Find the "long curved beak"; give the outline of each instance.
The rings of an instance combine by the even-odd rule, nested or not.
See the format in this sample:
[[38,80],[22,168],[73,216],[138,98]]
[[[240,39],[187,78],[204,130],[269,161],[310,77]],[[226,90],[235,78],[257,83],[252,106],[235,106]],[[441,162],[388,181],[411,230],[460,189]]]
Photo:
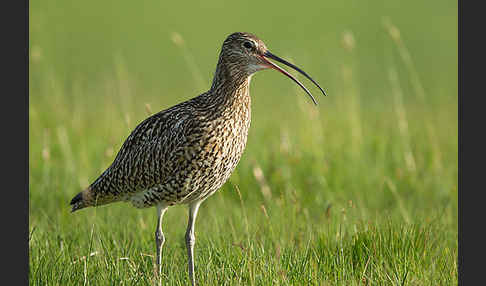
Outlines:
[[272,59],[288,66],[294,69],[303,75],[307,78],[318,87],[325,96],[326,96],[326,94],[323,89],[319,86],[319,84],[312,79],[309,75],[302,70],[296,66],[277,56],[273,54],[268,51],[267,51],[263,54],[262,58],[270,67],[282,73],[290,78],[300,86],[310,97],[316,106],[317,102],[307,88],[294,77],[286,71],[267,59],[268,58]]

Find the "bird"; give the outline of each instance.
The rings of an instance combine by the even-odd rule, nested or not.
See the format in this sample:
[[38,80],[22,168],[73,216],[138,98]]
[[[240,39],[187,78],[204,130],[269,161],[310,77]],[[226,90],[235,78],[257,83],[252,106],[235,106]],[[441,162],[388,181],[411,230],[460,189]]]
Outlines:
[[253,34],[244,32],[235,32],[226,37],[222,45],[210,90],[150,116],[137,125],[125,140],[111,165],[85,189],[78,193],[70,202],[72,213],[84,208],[100,206],[116,202],[127,202],[138,208],[146,208],[155,207],[157,212],[157,222],[155,234],[156,260],[159,277],[161,273],[162,250],[165,240],[162,225],[163,217],[169,207],[183,204],[188,205],[189,214],[185,240],[187,250],[189,278],[192,286],[196,285],[194,267],[195,223],[200,205],[226,182],[238,164],[245,148],[251,119],[251,100],[249,90],[251,76],[259,70],[274,69],[290,78],[301,87],[317,106],[317,101],[306,87],[293,76],[272,61],[279,62],[299,72],[317,86],[324,95],[326,94],[319,84],[300,68],[271,53],[262,40]]

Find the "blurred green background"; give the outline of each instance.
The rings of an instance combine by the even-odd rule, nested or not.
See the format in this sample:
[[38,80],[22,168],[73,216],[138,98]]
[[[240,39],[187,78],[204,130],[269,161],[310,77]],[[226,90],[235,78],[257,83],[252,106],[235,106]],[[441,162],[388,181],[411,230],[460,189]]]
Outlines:
[[[151,264],[136,255],[152,252],[156,210],[140,211],[126,204],[117,204],[69,215],[69,200],[108,167],[131,130],[147,116],[206,91],[210,86],[222,43],[226,36],[238,30],[258,35],[273,53],[294,63],[312,76],[330,95],[324,98],[307,79],[299,77],[317,98],[319,105],[314,107],[303,91],[289,79],[274,71],[259,72],[251,79],[252,122],[246,150],[239,165],[227,184],[202,206],[197,224],[196,264],[208,265],[208,270],[200,276],[204,284],[280,284],[307,284],[307,270],[317,283],[350,285],[359,284],[364,273],[371,284],[382,283],[394,268],[415,285],[457,284],[457,104],[458,76],[457,1],[350,1],[127,1],[44,1],[29,1],[29,180],[30,284],[80,284],[89,276],[93,284],[139,277],[137,272],[119,265],[115,257],[127,256],[141,266],[142,280],[149,281]],[[169,210],[165,221],[169,255],[178,263],[165,270],[174,285],[186,285],[184,244],[182,240],[187,216],[184,207]],[[238,240],[253,253],[242,260],[255,265],[241,270],[239,283],[233,276],[211,276],[221,265],[240,269],[238,249],[231,245]],[[94,250],[99,251],[87,268],[71,261]],[[337,242],[354,258],[348,263],[332,251]],[[292,258],[316,266],[293,274]],[[419,254],[417,244],[403,250],[399,242],[420,240],[425,250]],[[304,248],[306,240],[315,252],[315,258],[308,258]],[[368,244],[356,244],[364,239],[377,243],[371,257]],[[212,255],[224,248],[222,259],[215,262]],[[391,242],[380,244],[383,235],[391,234]],[[428,231],[423,237],[415,229],[416,225]],[[276,259],[275,250],[290,254]],[[376,233],[367,228],[366,223],[376,224]],[[62,269],[53,266],[59,263],[69,265]],[[117,241],[105,248],[103,241]],[[275,260],[271,266],[257,264]]]
[[[30,2],[30,48],[38,49],[41,59],[37,62],[31,62],[30,73],[31,95],[35,96],[40,84],[38,79],[47,71],[54,73],[69,91],[77,80],[81,86],[93,86],[103,80],[103,75],[112,72],[116,62],[121,59],[138,87],[144,92],[136,96],[155,95],[177,101],[191,97],[209,87],[222,42],[228,34],[237,31],[251,32],[262,38],[274,53],[283,57],[289,56],[312,75],[335,97],[339,95],[336,90],[341,63],[352,60],[341,47],[341,39],[343,31],[352,31],[356,41],[354,56],[363,102],[383,100],[387,93],[386,83],[382,81],[390,61],[391,47],[383,28],[383,17],[389,17],[399,29],[413,58],[415,65],[429,97],[438,97],[442,100],[455,101],[457,93],[457,1],[279,1],[250,1],[238,2],[216,1],[169,2],[161,1],[59,1],[47,0]],[[254,78],[254,87],[266,91],[254,97],[257,103],[261,97],[272,98],[288,89],[293,83],[280,78],[278,74],[271,72],[263,72]],[[172,32],[177,32],[183,37],[204,85],[199,87],[182,58],[181,51],[171,40]]]

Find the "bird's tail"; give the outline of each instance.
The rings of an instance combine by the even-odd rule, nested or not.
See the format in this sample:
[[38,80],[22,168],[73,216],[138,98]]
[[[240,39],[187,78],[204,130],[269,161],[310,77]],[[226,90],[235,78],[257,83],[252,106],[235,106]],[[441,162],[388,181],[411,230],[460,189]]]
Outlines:
[[92,204],[88,203],[92,200],[90,200],[91,196],[90,192],[90,188],[88,188],[80,192],[71,200],[70,204],[72,207],[71,212],[73,212],[92,205]]

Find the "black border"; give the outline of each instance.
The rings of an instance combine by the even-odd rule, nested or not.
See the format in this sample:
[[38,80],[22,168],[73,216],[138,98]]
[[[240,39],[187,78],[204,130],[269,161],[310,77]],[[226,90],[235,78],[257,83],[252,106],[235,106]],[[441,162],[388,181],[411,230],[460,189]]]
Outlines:
[[1,68],[2,72],[1,79],[1,126],[0,136],[2,144],[2,182],[1,199],[0,215],[2,219],[2,232],[1,230],[3,260],[2,274],[8,274],[2,277],[3,284],[28,285],[29,257],[28,237],[29,223],[29,204],[28,159],[29,149],[28,132],[29,128],[28,117],[28,81],[29,77],[28,68],[28,53],[29,33],[28,26],[29,4],[28,0],[22,1],[4,1],[0,7],[0,22],[2,33],[0,46],[2,50],[1,57]]
[[[485,173],[484,163],[486,142],[483,137],[486,129],[484,125],[485,121],[484,117],[486,105],[481,103],[485,95],[484,80],[484,71],[485,67],[484,54],[486,50],[484,43],[484,10],[479,7],[472,7],[471,2],[459,1],[458,6],[458,125],[458,160],[459,164],[458,172],[458,265],[459,285],[484,285],[484,243],[486,238],[484,234],[486,202],[482,197],[486,189],[484,181]],[[463,3],[469,3],[469,9],[465,9]],[[466,134],[471,134],[468,140]]]

